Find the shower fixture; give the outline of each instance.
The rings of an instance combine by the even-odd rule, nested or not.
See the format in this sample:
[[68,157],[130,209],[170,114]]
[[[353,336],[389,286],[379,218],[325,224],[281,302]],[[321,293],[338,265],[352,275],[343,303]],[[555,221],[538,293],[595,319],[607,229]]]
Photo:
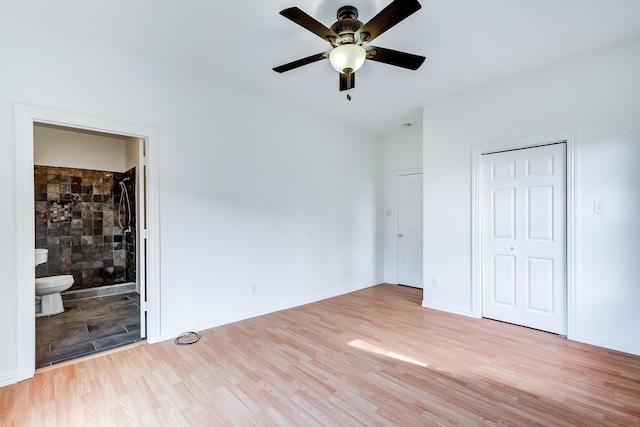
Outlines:
[[[130,181],[130,177],[126,177],[119,182],[121,189],[120,199],[118,207],[118,220],[120,227],[123,231],[123,233],[131,233],[131,209],[128,191],[124,182]],[[126,229],[122,221],[122,214],[126,207],[125,219],[126,221]]]

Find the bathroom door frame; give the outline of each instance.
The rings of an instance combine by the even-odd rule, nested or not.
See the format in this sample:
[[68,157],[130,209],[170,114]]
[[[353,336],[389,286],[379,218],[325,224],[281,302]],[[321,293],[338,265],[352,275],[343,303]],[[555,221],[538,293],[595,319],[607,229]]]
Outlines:
[[147,228],[147,253],[146,268],[147,290],[147,342],[152,343],[160,341],[160,258],[159,221],[159,194],[158,129],[151,127],[127,123],[80,114],[21,104],[15,104],[16,181],[16,208],[17,218],[16,241],[17,273],[16,287],[17,303],[16,327],[17,331],[16,382],[35,376],[35,257],[34,253],[35,243],[34,190],[33,178],[34,156],[34,124],[41,123],[132,137],[146,140],[147,184],[146,200]]

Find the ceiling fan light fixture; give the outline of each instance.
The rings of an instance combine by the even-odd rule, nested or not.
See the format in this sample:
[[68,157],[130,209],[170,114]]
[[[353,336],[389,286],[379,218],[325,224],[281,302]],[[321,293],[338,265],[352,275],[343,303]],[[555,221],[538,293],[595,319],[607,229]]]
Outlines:
[[354,44],[346,44],[335,47],[330,53],[329,58],[330,62],[334,69],[340,73],[344,73],[345,69],[351,69],[351,72],[356,72],[364,63],[366,56],[366,51],[362,46]]

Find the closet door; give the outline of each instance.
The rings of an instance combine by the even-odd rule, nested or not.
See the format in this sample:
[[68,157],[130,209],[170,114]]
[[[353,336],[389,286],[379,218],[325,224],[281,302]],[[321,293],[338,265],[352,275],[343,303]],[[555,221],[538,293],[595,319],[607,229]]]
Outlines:
[[560,334],[566,334],[566,167],[565,143],[484,155],[482,161],[482,266],[483,316],[494,319]]

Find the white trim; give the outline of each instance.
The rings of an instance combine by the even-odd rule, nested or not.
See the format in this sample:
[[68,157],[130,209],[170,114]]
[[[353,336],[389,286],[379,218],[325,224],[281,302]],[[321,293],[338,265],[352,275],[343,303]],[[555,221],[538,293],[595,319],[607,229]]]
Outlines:
[[577,274],[578,270],[577,266],[578,258],[578,216],[576,212],[576,208],[579,204],[577,187],[578,165],[576,154],[576,132],[570,132],[566,139],[566,207],[567,211],[566,236],[567,254],[566,252],[567,296],[567,338],[573,340],[577,340],[579,322],[578,321],[577,296],[579,295]]
[[[141,166],[146,166],[146,158],[142,159],[146,154],[146,140],[142,138],[137,139],[138,149],[138,160],[136,166],[136,179],[135,183],[136,187],[136,216],[137,222],[143,221],[146,222],[144,207],[140,207],[143,205],[141,198],[146,194],[146,182],[142,182],[143,176],[143,171]],[[141,262],[140,253],[141,243],[146,237],[146,225],[142,226],[136,223],[136,263],[136,292],[140,295],[140,270]],[[141,329],[143,329],[142,324],[141,322]],[[146,324],[143,328],[146,329]]]
[[16,372],[14,371],[8,371],[10,372],[4,374],[0,374],[0,387],[2,387],[13,384],[17,382],[16,377]]
[[155,128],[33,106],[16,104],[15,109],[16,176],[17,250],[17,320],[17,355],[16,382],[32,377],[35,372],[35,308],[34,304],[35,286],[34,252],[35,232],[33,169],[34,164],[33,141],[33,123],[45,123],[69,127],[147,139],[149,171],[147,193],[147,206],[149,250],[147,256],[147,275],[149,308],[147,330],[147,341],[151,343],[158,342],[160,335],[160,263],[159,216],[159,189],[158,132]]
[[627,342],[620,342],[620,341],[604,339],[600,337],[596,337],[588,334],[580,333],[576,336],[575,340],[579,342],[596,346],[614,350],[635,355],[640,357],[640,347],[635,345],[631,345]]
[[566,253],[567,283],[567,338],[576,340],[577,322],[576,298],[577,292],[576,264],[577,256],[576,252],[577,246],[575,205],[576,207],[576,173],[577,163],[575,155],[576,130],[568,130],[559,132],[533,136],[518,139],[494,142],[472,146],[472,236],[471,249],[472,273],[471,278],[472,294],[472,317],[482,318],[481,255],[481,182],[480,169],[481,156],[486,153],[524,148],[560,142],[566,142],[566,207],[567,211],[566,238],[567,249]]
[[35,308],[34,304],[35,286],[35,255],[34,251],[35,241],[34,193],[33,174],[33,120],[28,112],[16,105],[15,114],[16,162],[16,253],[17,262],[16,341],[17,350],[16,367],[16,382],[33,376],[35,371]]
[[463,316],[470,317],[474,317],[473,311],[465,310],[461,309],[459,306],[455,306],[444,304],[437,302],[430,301],[426,299],[422,299],[422,307],[450,313]]

